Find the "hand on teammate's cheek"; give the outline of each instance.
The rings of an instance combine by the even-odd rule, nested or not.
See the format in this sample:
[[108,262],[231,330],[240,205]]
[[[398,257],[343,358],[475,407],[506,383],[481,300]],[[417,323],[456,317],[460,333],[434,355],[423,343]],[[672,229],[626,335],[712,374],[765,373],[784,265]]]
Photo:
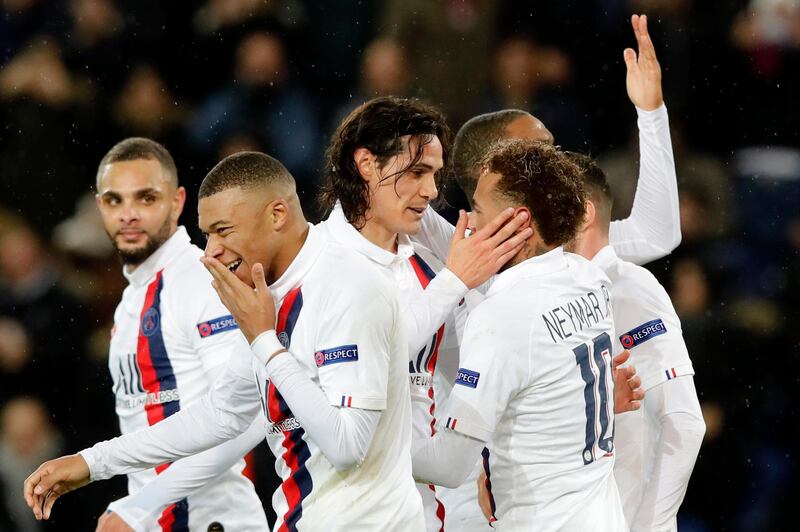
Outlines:
[[266,282],[263,266],[259,263],[255,264],[251,270],[254,288],[241,281],[234,273],[230,271],[219,261],[211,257],[201,257],[201,261],[214,278],[212,285],[225,305],[239,324],[239,328],[251,344],[261,333],[275,328],[276,315],[275,304]]

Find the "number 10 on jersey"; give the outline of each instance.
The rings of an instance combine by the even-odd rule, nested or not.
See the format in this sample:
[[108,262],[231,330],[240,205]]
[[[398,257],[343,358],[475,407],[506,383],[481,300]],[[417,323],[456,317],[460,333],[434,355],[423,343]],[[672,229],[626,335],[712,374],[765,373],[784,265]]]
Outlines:
[[584,466],[594,462],[598,456],[613,452],[613,435],[614,431],[613,418],[613,377],[611,369],[611,339],[607,333],[602,333],[593,339],[591,343],[585,343],[575,347],[573,351],[584,385],[585,412],[586,416],[585,435],[585,446],[582,455]]

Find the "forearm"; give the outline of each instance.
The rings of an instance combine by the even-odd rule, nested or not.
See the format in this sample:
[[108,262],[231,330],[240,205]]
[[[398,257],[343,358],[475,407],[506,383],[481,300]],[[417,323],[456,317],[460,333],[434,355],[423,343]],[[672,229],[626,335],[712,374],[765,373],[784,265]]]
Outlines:
[[433,484],[449,488],[455,488],[461,485],[468,477],[474,468],[476,463],[486,443],[479,440],[451,430],[438,431],[434,437],[415,441],[413,445],[412,453],[413,475],[417,482]]
[[[256,390],[251,378],[243,377],[241,371],[232,370],[230,365],[217,382],[211,394],[204,397],[177,413],[154,425],[98,444],[80,452],[88,464],[92,480],[102,480],[117,475],[139,471],[201,452],[239,435],[249,428],[260,407]],[[232,357],[231,364],[236,364]]]
[[672,525],[683,500],[688,484],[705,432],[705,427],[691,376],[684,376],[647,391],[645,403],[649,415],[658,416],[660,428],[660,437],[656,447],[654,466],[644,489],[644,497],[635,516],[631,527],[633,531],[668,530]]
[[230,469],[264,439],[264,417],[258,416],[247,431],[236,438],[225,442],[204,452],[178,460],[154,479],[135,493],[111,503],[109,509],[117,514],[135,530],[145,530],[148,523],[153,523],[165,507],[187,496]]
[[449,269],[442,269],[428,285],[420,298],[412,298],[411,307],[405,314],[404,324],[409,344],[409,351],[416,353],[444,323],[468,292],[466,285],[454,274]]
[[637,108],[639,133],[640,157],[640,172],[632,209],[629,218],[611,223],[609,237],[610,243],[621,258],[638,264],[642,264],[667,255],[679,244],[681,239],[677,180],[670,136],[668,114],[664,105],[654,111],[646,111]]
[[272,354],[282,348],[272,330],[258,337],[253,344],[253,350],[259,360],[267,362],[267,371],[271,382],[278,390],[294,416],[309,436],[320,448],[323,453],[338,471],[345,471],[363,463],[381,416],[381,411],[353,408],[344,408],[333,406],[321,388],[308,376],[290,353],[283,353],[269,359]]

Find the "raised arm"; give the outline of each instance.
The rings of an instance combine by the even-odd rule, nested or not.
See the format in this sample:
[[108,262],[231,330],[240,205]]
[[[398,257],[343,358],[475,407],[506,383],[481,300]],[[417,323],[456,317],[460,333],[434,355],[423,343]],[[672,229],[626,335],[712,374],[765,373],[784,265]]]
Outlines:
[[638,58],[634,50],[629,48],[624,51],[627,72],[626,85],[629,98],[637,109],[640,147],[640,173],[631,214],[627,219],[611,222],[609,236],[610,243],[621,258],[639,264],[643,264],[667,255],[679,244],[681,239],[677,183],[667,112],[664,104],[661,83],[661,70],[647,28],[647,17],[635,15],[631,19],[639,50]]

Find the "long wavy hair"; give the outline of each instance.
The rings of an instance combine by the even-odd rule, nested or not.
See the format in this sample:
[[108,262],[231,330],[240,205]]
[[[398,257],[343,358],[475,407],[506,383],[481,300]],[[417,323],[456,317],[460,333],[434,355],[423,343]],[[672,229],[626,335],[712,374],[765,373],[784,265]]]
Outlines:
[[378,164],[382,166],[390,159],[403,151],[404,147],[401,137],[407,136],[418,137],[420,142],[409,164],[383,179],[398,179],[421,160],[424,146],[432,141],[434,136],[442,143],[444,167],[436,173],[436,187],[443,191],[452,143],[452,133],[446,122],[444,115],[436,108],[419,100],[389,96],[374,99],[362,104],[348,115],[333,134],[326,152],[324,172],[325,181],[318,198],[323,211],[330,212],[337,200],[341,203],[345,216],[349,222],[359,229],[364,226],[366,214],[370,206],[370,193],[368,184],[361,175],[354,160],[354,152],[360,148],[366,148],[376,156]]

